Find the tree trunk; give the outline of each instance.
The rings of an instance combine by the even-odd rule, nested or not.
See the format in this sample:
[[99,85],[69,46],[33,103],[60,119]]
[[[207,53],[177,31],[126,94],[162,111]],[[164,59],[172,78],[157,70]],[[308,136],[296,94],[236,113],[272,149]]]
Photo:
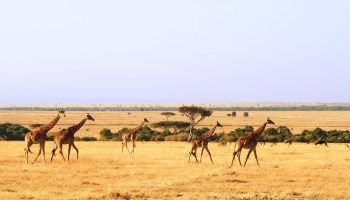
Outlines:
[[190,127],[190,132],[188,138],[188,142],[189,144],[192,140],[193,134],[192,132],[194,127],[193,126],[192,124]]

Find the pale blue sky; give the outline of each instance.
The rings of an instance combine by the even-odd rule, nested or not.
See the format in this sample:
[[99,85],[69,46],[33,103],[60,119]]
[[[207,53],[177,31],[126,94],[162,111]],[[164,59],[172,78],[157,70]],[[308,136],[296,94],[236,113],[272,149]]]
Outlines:
[[264,101],[315,102],[350,102],[350,1],[318,0],[232,1],[193,1],[189,0],[109,1],[19,1],[0,1],[0,67],[1,71],[0,86],[1,91],[0,104],[27,103],[131,103],[158,102],[260,102]]

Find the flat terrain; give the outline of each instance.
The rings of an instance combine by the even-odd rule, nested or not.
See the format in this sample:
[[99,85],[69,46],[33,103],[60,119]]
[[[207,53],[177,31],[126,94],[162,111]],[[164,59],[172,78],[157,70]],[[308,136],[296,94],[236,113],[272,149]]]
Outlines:
[[[218,121],[225,126],[217,131],[219,132],[223,131],[227,132],[248,125],[252,125],[256,128],[269,117],[276,123],[276,126],[285,125],[292,129],[293,133],[300,133],[305,129],[312,129],[319,127],[328,130],[337,129],[342,130],[346,130],[350,129],[350,111],[263,111],[249,112],[250,116],[247,118],[243,117],[243,112],[237,112],[238,116],[234,118],[232,117],[226,117],[229,112],[219,111],[215,111],[211,117],[199,124],[199,127],[203,126],[210,127],[217,121]],[[95,123],[90,121],[75,135],[80,137],[85,136],[93,136],[97,137],[100,130],[104,128],[108,128],[115,132],[125,127],[129,128],[137,126],[142,121],[144,117],[148,118],[151,123],[166,120],[160,113],[155,111],[149,112],[133,111],[135,112],[117,111],[103,111],[98,112],[89,112],[96,119]],[[18,123],[28,127],[29,125],[37,123],[42,124],[47,123],[55,117],[57,112],[51,111],[0,111],[0,123],[10,122],[11,123]],[[85,116],[86,112],[75,112],[71,111],[66,113],[67,117],[60,120],[57,126],[51,132],[59,131],[59,128],[67,128],[67,127],[77,123]],[[187,119],[176,112],[177,115],[169,119],[186,121]]]
[[[35,165],[24,165],[23,142],[0,142],[0,181],[0,199],[129,199],[239,199],[243,198],[248,199],[350,199],[350,150],[346,148],[344,144],[330,144],[330,148],[304,144],[293,144],[289,148],[285,144],[258,146],[258,154],[261,166],[257,167],[253,156],[249,161],[245,169],[235,163],[233,168],[229,168],[233,146],[219,147],[217,143],[210,143],[209,147],[213,155],[214,164],[210,163],[208,155],[204,153],[203,164],[187,163],[189,144],[180,142],[137,142],[136,154],[131,156],[120,152],[121,148],[120,142],[76,142],[80,152],[80,159],[77,163],[74,150],[70,162],[64,162],[59,155],[52,163],[44,164],[42,156]],[[47,142],[47,158],[50,157],[52,142]],[[38,149],[37,145],[31,149],[36,153]],[[33,160],[35,155],[31,154],[29,160]],[[67,151],[65,146],[64,152],[66,156]],[[242,159],[247,154],[245,150]]]

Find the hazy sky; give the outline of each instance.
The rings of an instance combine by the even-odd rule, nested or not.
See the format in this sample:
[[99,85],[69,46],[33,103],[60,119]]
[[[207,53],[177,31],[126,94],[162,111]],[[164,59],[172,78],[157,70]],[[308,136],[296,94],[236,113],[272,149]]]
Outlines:
[[120,103],[167,102],[233,102],[262,101],[345,102],[350,101],[350,1],[296,0],[215,1],[193,0],[98,1],[77,0],[73,1],[11,1],[0,1],[0,104],[27,103]]

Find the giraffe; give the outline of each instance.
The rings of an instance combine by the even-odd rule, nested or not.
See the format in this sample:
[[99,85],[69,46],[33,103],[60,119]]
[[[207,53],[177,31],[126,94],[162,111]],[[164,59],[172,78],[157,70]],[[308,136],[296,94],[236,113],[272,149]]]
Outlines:
[[[122,154],[123,152],[124,146],[126,147],[129,153],[130,154],[134,153],[134,150],[136,146],[135,143],[136,137],[140,130],[144,125],[145,123],[149,123],[149,122],[145,117],[144,119],[140,125],[135,128],[129,130],[125,133],[123,134],[122,139],[123,139],[122,146]],[[133,148],[131,152],[130,152],[128,147],[127,144],[128,141],[131,141],[133,145]]]
[[288,148],[292,143],[292,140],[290,139],[285,140],[285,143],[288,144]]
[[62,156],[62,157],[65,162],[64,154],[63,156],[62,148],[63,144],[68,144],[68,162],[70,157],[70,151],[72,146],[76,151],[77,153],[77,161],[78,159],[79,150],[74,143],[75,138],[74,137],[75,133],[85,124],[87,120],[95,121],[93,117],[88,113],[87,113],[86,117],[83,118],[81,122],[66,129],[67,130],[62,131],[56,135],[55,134],[54,141],[54,149],[52,150],[51,163],[55,154],[56,151],[59,147],[59,152]]
[[327,147],[329,147],[326,141],[326,140],[321,139],[315,142],[316,147],[318,145],[322,145],[323,144]]
[[[250,155],[253,150],[254,152],[255,158],[258,165],[259,167],[260,165],[259,164],[257,155],[256,150],[257,142],[256,138],[262,134],[268,124],[275,124],[273,121],[268,118],[266,122],[259,127],[260,128],[255,131],[254,131],[247,136],[241,137],[237,140],[234,149],[234,150],[233,156],[230,168],[231,166],[232,168],[233,164],[236,155],[237,155],[240,165],[242,165],[241,162],[240,158],[241,152],[243,148],[248,149],[249,149],[244,165],[244,167],[245,167]],[[236,144],[238,148],[236,149]]]
[[28,164],[28,154],[33,152],[29,148],[34,144],[39,144],[40,148],[37,156],[33,162],[33,165],[41,154],[42,151],[43,153],[44,161],[46,164],[45,149],[45,144],[47,137],[47,133],[57,124],[61,117],[61,115],[65,117],[65,112],[64,110],[60,110],[57,116],[49,123],[41,126],[37,129],[36,130],[32,130],[25,135],[25,146],[24,150],[25,154],[25,163]]
[[192,140],[191,142],[192,144],[191,150],[189,153],[189,157],[188,162],[190,162],[191,155],[193,155],[196,160],[197,163],[199,163],[197,157],[196,153],[198,148],[202,147],[200,161],[201,162],[204,149],[208,152],[211,162],[213,163],[212,157],[208,147],[209,137],[216,133],[215,132],[215,131],[217,127],[224,127],[217,121],[215,125],[209,131],[205,133],[201,136]]

